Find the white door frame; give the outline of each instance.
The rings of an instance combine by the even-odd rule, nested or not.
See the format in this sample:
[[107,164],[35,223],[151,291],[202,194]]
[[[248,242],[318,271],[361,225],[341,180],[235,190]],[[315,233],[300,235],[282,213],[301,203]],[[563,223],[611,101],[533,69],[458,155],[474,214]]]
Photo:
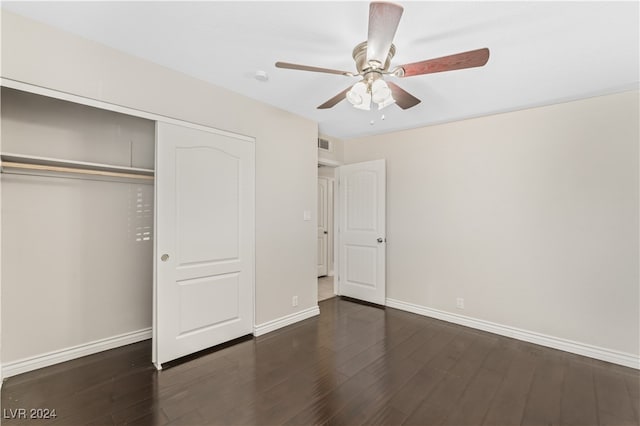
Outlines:
[[332,243],[330,246],[328,243],[328,248],[331,247],[331,252],[332,256],[329,258],[330,262],[328,265],[328,275],[335,276],[335,264],[334,257],[335,249],[334,251],[335,239],[335,214],[334,207],[336,195],[335,189],[336,187],[336,181],[334,177],[327,177],[328,183],[328,196],[331,209],[328,213],[330,218],[328,225],[329,237]]
[[334,169],[334,178],[330,178],[333,182],[333,225],[331,230],[331,234],[333,239],[333,271],[334,293],[335,295],[339,295],[339,287],[338,275],[339,268],[338,253],[338,228],[336,224],[339,219],[339,201],[336,195],[338,190],[338,181],[335,177],[335,169],[344,164],[334,160],[318,158],[318,165],[329,167]]
[[[333,183],[334,181],[333,189],[334,193],[333,202],[333,221],[334,225],[332,230],[333,242],[333,270],[334,294],[340,295],[339,275],[340,267],[340,255],[339,246],[340,242],[339,235],[340,211],[340,197],[336,195],[339,193],[339,179],[334,176]],[[334,174],[336,168],[346,164],[333,160],[318,158],[318,164],[324,166],[334,168]]]
[[339,226],[341,218],[340,215],[340,202],[338,194],[339,194],[339,179],[334,179],[334,185],[333,222],[334,225],[332,230],[333,236],[333,244],[334,250],[333,250],[334,290],[334,294],[338,296],[340,295],[339,275],[340,268],[339,255],[340,254],[339,249]]
[[[340,243],[339,228],[340,218],[340,197],[335,194],[339,194],[339,180],[336,176],[334,180],[334,202],[333,206],[334,214],[333,238],[334,248],[333,259],[334,273],[334,294],[341,295],[340,290],[339,274],[340,268],[340,249],[339,251]],[[346,164],[330,160],[323,163],[319,159],[318,163],[327,166],[335,168]]]

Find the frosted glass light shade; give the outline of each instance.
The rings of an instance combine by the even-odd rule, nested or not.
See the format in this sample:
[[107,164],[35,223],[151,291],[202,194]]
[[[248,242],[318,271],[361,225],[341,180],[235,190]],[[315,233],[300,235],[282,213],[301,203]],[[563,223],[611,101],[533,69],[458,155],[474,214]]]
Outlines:
[[371,89],[372,97],[373,102],[380,104],[386,102],[390,98],[392,98],[392,93],[385,81],[380,78],[372,83]]
[[356,108],[366,110],[370,110],[371,96],[367,89],[367,85],[362,81],[355,84],[350,91],[348,91],[346,96],[348,101]]
[[362,104],[363,99],[361,98],[363,97],[353,90],[351,90],[347,92],[346,97],[349,102],[353,105],[358,105]]
[[381,102],[377,103],[378,107],[378,110],[380,110],[396,102],[394,98],[391,96],[390,96],[383,102]]

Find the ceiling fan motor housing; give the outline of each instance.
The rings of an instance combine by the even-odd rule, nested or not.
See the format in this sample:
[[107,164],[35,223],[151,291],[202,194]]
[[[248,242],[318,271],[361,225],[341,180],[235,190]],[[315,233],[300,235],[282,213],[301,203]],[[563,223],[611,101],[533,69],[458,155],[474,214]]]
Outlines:
[[395,45],[391,44],[386,60],[384,64],[378,64],[377,61],[371,61],[371,64],[367,60],[367,41],[364,41],[356,46],[353,51],[352,56],[355,61],[358,72],[366,77],[366,73],[374,73],[379,76],[372,79],[378,79],[382,72],[386,72],[389,68],[391,60],[394,55],[396,50]]

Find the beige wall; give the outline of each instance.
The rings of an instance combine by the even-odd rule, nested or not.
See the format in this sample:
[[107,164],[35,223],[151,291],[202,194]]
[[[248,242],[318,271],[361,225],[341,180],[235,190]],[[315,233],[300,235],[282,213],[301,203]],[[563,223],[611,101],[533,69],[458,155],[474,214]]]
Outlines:
[[318,167],[318,176],[320,177],[335,178],[335,172],[336,168],[334,167],[322,166],[323,167]]
[[[317,124],[311,121],[146,61],[127,55],[104,46],[3,11],[2,16],[2,77],[45,87],[255,137],[256,141],[256,323],[259,324],[316,306],[316,217],[311,221],[303,221],[303,210],[316,211],[317,159]],[[299,307],[291,307],[291,298],[296,294],[299,298]],[[33,308],[47,300],[38,297]],[[84,324],[88,330],[100,325]],[[3,293],[3,304],[10,303]],[[111,321],[106,315],[101,321]],[[12,360],[3,358],[4,363]]]
[[332,162],[342,163],[343,155],[343,148],[344,142],[340,139],[327,135],[321,134],[317,137],[329,140],[331,145],[331,149],[330,151],[318,149],[318,158],[321,159],[328,160]]
[[[153,183],[134,183],[2,174],[2,288],[3,360],[9,362],[102,338],[145,329],[151,327],[153,200]],[[154,122],[3,88],[2,93],[1,135],[5,152],[145,168],[154,168]]]
[[[387,158],[387,285],[389,298],[635,355],[639,355],[639,165],[639,125],[638,92],[635,91],[377,136],[345,141],[345,163]],[[456,309],[456,297],[465,298],[465,310]]]

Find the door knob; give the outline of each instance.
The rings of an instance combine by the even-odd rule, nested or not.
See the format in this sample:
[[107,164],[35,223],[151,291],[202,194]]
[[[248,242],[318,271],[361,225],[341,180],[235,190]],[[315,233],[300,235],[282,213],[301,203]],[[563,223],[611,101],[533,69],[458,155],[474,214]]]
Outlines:
[[168,254],[164,254],[161,256],[161,260],[164,262],[165,262],[169,259],[169,255]]
[[328,231],[324,231],[324,234],[328,234]]
[[383,241],[383,238],[379,237],[378,239],[377,237],[377,242],[380,243],[384,242]]

